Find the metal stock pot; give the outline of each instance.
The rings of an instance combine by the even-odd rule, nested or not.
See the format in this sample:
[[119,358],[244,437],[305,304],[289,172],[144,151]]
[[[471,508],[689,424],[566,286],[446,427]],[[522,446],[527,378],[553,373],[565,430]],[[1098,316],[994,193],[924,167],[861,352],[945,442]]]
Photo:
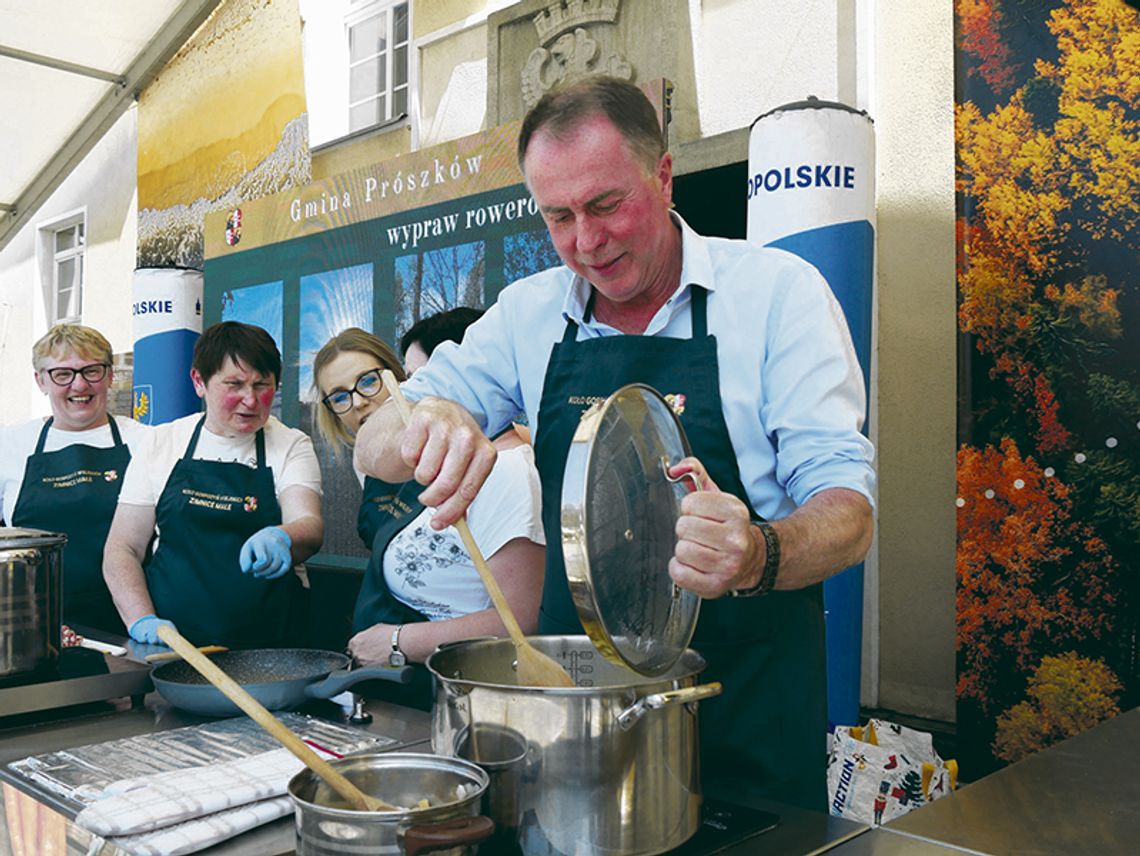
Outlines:
[[0,679],[10,679],[50,672],[57,668],[61,644],[63,553],[67,539],[65,535],[32,529],[0,527]]
[[[462,755],[480,764],[482,750],[497,753],[488,766],[512,762],[510,803],[516,817],[494,817],[497,825],[517,828],[516,843],[524,854],[657,854],[679,846],[696,832],[700,821],[697,700],[719,694],[720,684],[695,685],[705,660],[690,649],[663,676],[645,677],[605,660],[585,636],[532,637],[540,651],[564,663],[579,685],[572,689],[517,686],[513,644],[507,638],[461,642],[436,650],[426,664],[437,680],[432,715],[432,747],[438,755]],[[518,735],[525,745],[503,755],[501,739],[481,747],[479,734]]]
[[[476,844],[492,835],[493,823],[478,812],[489,778],[478,766],[463,760],[416,753],[373,753],[349,756],[330,763],[364,793],[404,808],[394,811],[355,811],[309,768],[292,777],[287,789],[294,802],[298,856],[343,856],[347,854],[409,856],[429,852],[460,856],[473,856]],[[420,808],[415,806],[424,798],[430,805]]]

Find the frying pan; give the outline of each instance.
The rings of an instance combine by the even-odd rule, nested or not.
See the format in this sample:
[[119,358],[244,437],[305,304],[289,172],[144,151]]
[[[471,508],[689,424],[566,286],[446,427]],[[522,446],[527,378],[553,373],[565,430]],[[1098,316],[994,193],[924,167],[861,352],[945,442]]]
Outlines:
[[[311,699],[328,699],[363,680],[382,679],[407,684],[412,678],[412,667],[372,666],[349,670],[351,659],[344,654],[318,649],[251,649],[227,651],[211,655],[210,659],[267,709],[277,710],[295,707]],[[177,661],[157,667],[151,675],[156,690],[172,705],[192,713],[209,716],[236,716],[243,712],[187,662]]]

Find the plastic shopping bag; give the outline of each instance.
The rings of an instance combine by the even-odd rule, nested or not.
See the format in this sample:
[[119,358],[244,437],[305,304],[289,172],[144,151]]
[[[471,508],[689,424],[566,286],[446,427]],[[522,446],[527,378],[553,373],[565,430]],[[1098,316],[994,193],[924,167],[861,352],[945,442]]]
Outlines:
[[930,734],[878,719],[871,719],[865,727],[835,727],[828,765],[829,808],[830,814],[878,826],[951,792],[956,785],[957,767],[955,760],[943,761],[935,751]]

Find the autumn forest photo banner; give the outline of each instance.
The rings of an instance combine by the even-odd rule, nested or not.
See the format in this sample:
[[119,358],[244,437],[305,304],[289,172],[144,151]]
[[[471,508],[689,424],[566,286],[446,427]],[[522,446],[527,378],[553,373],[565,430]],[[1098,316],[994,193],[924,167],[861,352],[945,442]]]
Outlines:
[[1140,12],[1126,0],[956,0],[956,108],[959,383],[957,487],[957,697],[963,774],[972,779],[1094,725],[1140,702],[1137,631],[1140,617],[1140,253]]

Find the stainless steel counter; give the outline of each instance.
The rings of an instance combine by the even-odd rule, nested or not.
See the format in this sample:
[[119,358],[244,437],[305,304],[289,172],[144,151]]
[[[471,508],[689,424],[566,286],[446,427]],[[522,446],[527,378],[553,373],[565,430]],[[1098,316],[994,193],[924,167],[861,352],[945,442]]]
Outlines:
[[[1140,742],[1140,708],[1135,709],[969,785],[887,825],[883,830],[960,848],[975,852],[1029,856],[1040,854],[1135,854],[1140,847],[1140,780],[1136,773],[1137,746]],[[849,851],[882,853],[899,851]]]

